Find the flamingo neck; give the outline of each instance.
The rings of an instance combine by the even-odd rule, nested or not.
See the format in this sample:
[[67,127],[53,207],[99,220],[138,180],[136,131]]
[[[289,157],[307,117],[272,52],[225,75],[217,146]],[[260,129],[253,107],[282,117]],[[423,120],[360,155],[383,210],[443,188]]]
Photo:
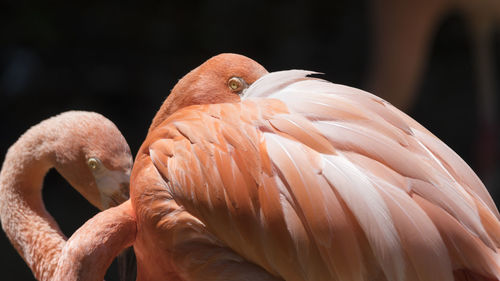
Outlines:
[[18,252],[26,262],[38,280],[49,280],[55,270],[59,256],[66,239],[55,221],[45,208],[42,198],[42,184],[46,173],[53,165],[54,151],[49,148],[54,146],[55,140],[44,136],[44,128],[33,127],[18,140],[8,151],[0,175],[0,217],[2,226],[7,236]]

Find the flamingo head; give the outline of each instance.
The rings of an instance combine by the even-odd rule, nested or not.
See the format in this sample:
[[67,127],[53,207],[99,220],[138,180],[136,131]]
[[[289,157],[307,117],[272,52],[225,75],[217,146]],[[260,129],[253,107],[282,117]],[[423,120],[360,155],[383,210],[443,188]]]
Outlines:
[[238,54],[224,53],[211,58],[198,67],[194,69],[182,78],[175,86],[155,117],[151,126],[150,131],[157,126],[170,115],[180,109],[192,105],[206,104],[227,103],[236,102],[240,101],[240,95],[255,81],[267,73],[266,69],[258,63],[247,57]]
[[125,139],[118,129],[112,122],[101,115],[96,113],[74,111],[62,114],[73,122],[66,122],[59,130],[67,130],[67,133],[61,134],[57,141],[58,145],[55,155],[55,162],[54,166],[63,177],[92,204],[101,210],[121,204],[129,198],[129,179],[133,161],[129,147]]

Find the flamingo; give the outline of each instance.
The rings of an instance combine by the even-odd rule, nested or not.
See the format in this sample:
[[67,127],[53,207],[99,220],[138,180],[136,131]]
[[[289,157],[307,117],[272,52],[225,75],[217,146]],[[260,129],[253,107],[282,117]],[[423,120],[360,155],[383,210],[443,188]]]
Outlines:
[[81,194],[96,207],[102,210],[118,205],[128,199],[129,176],[132,165],[132,158],[128,144],[116,126],[102,115],[90,112],[70,111],[48,119],[29,129],[8,151],[0,173],[0,217],[3,229],[11,242],[38,280],[52,280],[61,252],[65,245],[66,238],[53,218],[45,209],[41,194],[43,178],[49,169],[54,168]]
[[131,176],[131,199],[118,207],[102,212],[82,226],[68,241],[56,270],[56,280],[99,280],[104,276],[105,268],[94,269],[94,264],[108,264],[115,253],[132,244],[137,257],[137,280],[391,280],[457,280],[500,280],[500,216],[495,204],[481,181],[465,162],[447,146],[417,122],[381,98],[360,90],[311,77],[313,71],[293,70],[269,73],[258,63],[242,55],[222,54],[210,59],[181,79],[159,110],[136,157]]

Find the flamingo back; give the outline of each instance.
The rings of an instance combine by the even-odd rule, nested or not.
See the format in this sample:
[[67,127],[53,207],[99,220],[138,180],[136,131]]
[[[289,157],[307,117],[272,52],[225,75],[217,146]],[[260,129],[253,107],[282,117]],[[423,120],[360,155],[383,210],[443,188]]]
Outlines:
[[149,154],[169,195],[223,245],[230,248],[243,258],[261,267],[274,276],[288,280],[500,280],[500,226],[498,210],[480,179],[458,155],[418,123],[385,101],[364,91],[308,77],[312,72],[293,70],[266,74],[245,91],[241,102],[190,106],[175,112],[156,129],[149,146]]

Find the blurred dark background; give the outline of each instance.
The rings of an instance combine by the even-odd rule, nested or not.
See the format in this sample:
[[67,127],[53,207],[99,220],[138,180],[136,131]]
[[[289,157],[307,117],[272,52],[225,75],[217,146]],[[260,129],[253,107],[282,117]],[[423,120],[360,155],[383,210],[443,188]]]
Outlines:
[[[389,34],[373,30],[377,23],[373,11],[377,5],[392,5],[391,0],[321,1],[294,2],[284,1],[160,1],[138,4],[131,1],[100,2],[84,1],[4,1],[0,2],[0,158],[2,162],[8,148],[29,127],[49,117],[68,110],[96,111],[113,120],[127,139],[134,155],[145,136],[151,119],[178,79],[210,57],[223,52],[237,52],[253,58],[271,71],[295,68],[315,70],[325,73],[324,78],[333,82],[371,90],[379,66],[386,58],[374,59],[375,34]],[[401,107],[455,150],[479,174],[498,203],[500,199],[498,136],[497,93],[499,76],[492,71],[490,98],[486,104],[494,109],[492,117],[484,117],[478,92],[480,88],[476,65],[476,49],[468,18],[459,7],[446,7],[434,20],[424,45],[419,73],[408,91],[413,98]],[[46,206],[68,236],[97,212],[53,170],[46,177],[43,192]],[[33,280],[31,272],[9,243],[2,231],[0,235],[0,269],[3,280]],[[494,24],[489,38],[491,70],[500,67],[500,36]],[[109,270],[106,280],[117,280],[115,267]],[[391,48],[405,55],[405,46],[394,43]],[[402,23],[399,30],[411,38],[413,33]],[[408,16],[401,20],[424,22],[426,18]],[[391,78],[396,84],[399,80],[397,70]],[[406,67],[405,61],[399,60],[400,66]],[[392,99],[378,90],[377,94]]]

